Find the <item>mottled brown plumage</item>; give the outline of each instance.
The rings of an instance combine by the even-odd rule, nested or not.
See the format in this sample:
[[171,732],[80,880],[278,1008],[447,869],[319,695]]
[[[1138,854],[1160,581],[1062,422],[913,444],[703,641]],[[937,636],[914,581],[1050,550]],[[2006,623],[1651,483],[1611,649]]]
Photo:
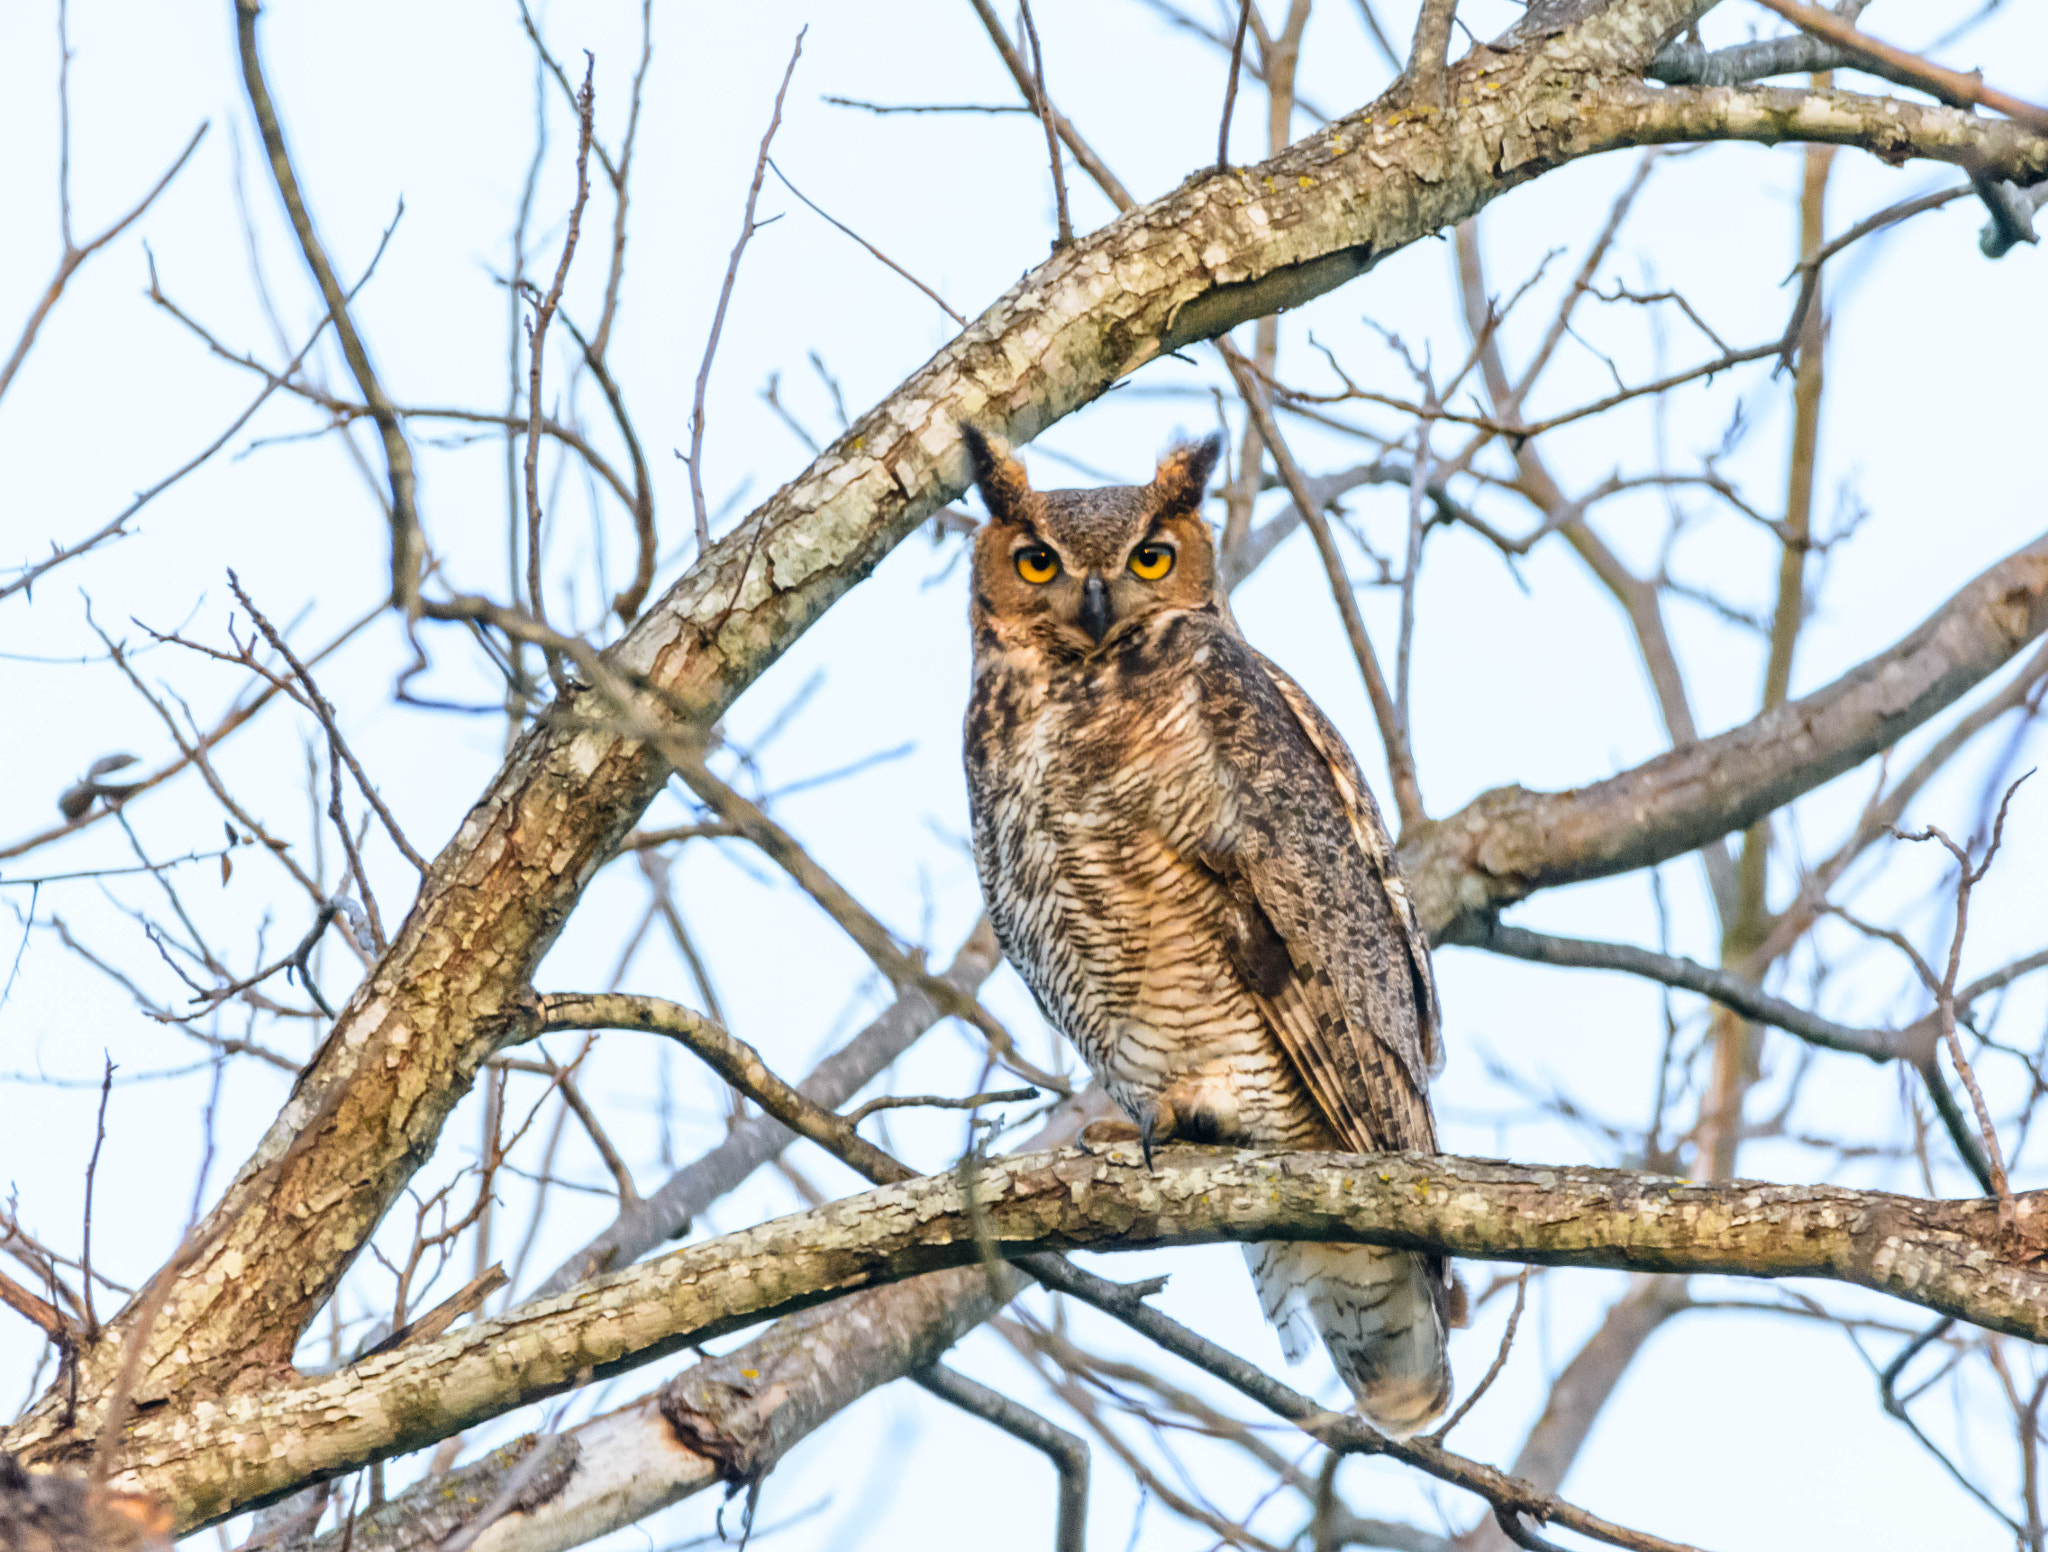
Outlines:
[[[1218,451],[1214,441],[1170,452],[1149,486],[1036,492],[1018,464],[963,427],[990,519],[975,540],[971,611],[975,675],[964,740],[978,869],[1001,943],[1040,1003],[1146,1138],[1363,1151],[1436,1149],[1426,1082],[1438,1062],[1437,1007],[1427,948],[1375,804],[1342,737],[1288,676],[1244,642],[1216,592],[1213,544],[1199,506]],[[1264,1306],[1294,1360],[1314,1326],[1368,1415],[1385,1428],[1410,1433],[1441,1412],[1451,1389],[1444,1349],[1448,1284],[1441,1259],[1360,1246],[1273,1244],[1246,1247]]]

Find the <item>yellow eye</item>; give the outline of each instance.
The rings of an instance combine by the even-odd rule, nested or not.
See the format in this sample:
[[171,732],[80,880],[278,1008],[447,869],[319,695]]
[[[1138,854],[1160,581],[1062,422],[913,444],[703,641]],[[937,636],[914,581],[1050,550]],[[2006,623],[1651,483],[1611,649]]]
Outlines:
[[1049,548],[1042,546],[1035,546],[1019,551],[1015,557],[1017,573],[1026,581],[1033,584],[1047,584],[1059,574],[1060,566],[1057,558]]
[[1129,570],[1141,580],[1154,581],[1163,578],[1172,570],[1175,559],[1175,552],[1170,546],[1158,544],[1145,544],[1138,547],[1132,554],[1129,561]]

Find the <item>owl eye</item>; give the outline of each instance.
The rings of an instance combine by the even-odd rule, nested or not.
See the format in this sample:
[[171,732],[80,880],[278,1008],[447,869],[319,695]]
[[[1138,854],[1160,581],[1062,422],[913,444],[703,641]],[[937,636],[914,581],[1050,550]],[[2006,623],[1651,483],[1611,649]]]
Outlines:
[[1133,551],[1128,564],[1131,572],[1140,579],[1148,581],[1160,580],[1172,570],[1175,560],[1175,552],[1170,546],[1159,544],[1143,544]]
[[1044,546],[1034,546],[1017,552],[1015,562],[1018,573],[1025,581],[1034,584],[1047,584],[1059,574],[1060,567],[1058,559],[1050,549]]

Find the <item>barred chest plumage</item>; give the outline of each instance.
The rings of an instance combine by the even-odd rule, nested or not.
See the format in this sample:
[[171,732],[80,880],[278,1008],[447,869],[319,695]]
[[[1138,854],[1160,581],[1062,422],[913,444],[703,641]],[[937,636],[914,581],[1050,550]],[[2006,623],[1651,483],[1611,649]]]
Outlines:
[[1216,622],[1173,612],[1155,617],[1093,659],[1057,659],[1037,650],[986,646],[978,655],[966,727],[966,760],[978,871],[1000,942],[1052,1021],[1068,1035],[1119,1106],[1133,1116],[1169,1085],[1205,1097],[1182,1136],[1209,1130],[1215,1140],[1295,1147],[1331,1146],[1333,1137],[1264,1025],[1260,1010],[1229,966],[1232,899],[1202,858],[1205,841],[1236,826],[1232,781],[1219,760],[1203,703],[1206,657],[1221,644]]

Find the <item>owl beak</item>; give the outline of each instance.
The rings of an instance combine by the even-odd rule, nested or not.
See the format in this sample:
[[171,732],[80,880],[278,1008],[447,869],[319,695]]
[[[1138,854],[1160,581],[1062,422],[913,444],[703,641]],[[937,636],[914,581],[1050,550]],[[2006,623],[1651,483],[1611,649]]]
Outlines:
[[1090,574],[1085,583],[1077,621],[1097,645],[1102,641],[1111,626],[1112,618],[1109,596],[1106,584],[1100,576]]

